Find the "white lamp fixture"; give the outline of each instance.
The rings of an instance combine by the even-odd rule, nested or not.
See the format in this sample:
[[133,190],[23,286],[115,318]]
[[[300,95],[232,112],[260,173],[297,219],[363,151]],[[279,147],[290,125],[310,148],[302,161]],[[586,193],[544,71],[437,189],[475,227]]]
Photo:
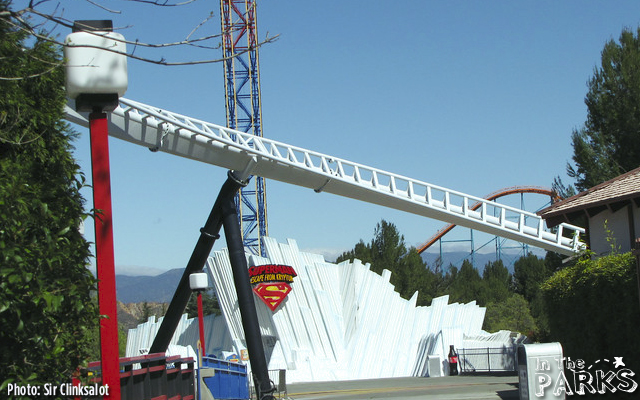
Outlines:
[[209,287],[207,274],[204,271],[199,273],[192,273],[189,277],[190,287],[192,291],[204,290]]
[[112,21],[107,20],[74,21],[73,32],[65,38],[64,55],[67,63],[66,72],[66,88],[68,97],[76,100],[76,111],[111,111],[117,107],[119,98],[125,94],[128,84],[126,46],[123,35],[113,32]]

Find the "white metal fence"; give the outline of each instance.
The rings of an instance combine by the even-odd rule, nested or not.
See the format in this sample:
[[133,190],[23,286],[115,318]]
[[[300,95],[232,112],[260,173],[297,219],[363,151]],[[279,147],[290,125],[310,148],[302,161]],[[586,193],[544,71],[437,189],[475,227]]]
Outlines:
[[489,373],[496,372],[509,372],[517,370],[517,353],[515,347],[510,347],[504,346],[500,348],[475,348],[459,349],[458,353],[459,357],[459,367],[462,373],[470,373],[485,372]]

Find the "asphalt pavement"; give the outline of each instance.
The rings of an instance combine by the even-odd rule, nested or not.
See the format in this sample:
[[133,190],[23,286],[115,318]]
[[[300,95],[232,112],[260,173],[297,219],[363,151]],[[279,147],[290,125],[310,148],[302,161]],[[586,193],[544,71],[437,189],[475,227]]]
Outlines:
[[484,399],[513,400],[519,399],[517,375],[503,376],[472,376],[464,375],[429,378],[418,378],[414,377],[334,382],[300,383],[288,385],[288,399],[293,400],[314,400],[325,399],[348,400],[373,399],[450,400]]

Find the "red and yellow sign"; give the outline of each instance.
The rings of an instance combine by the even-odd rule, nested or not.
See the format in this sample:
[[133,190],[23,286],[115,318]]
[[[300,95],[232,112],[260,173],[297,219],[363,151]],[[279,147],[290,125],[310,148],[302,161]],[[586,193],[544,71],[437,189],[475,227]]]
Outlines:
[[291,287],[287,283],[281,282],[274,282],[272,283],[261,283],[256,286],[253,290],[267,305],[274,312],[277,308],[284,300],[291,290]]
[[249,268],[250,282],[254,286],[253,290],[268,307],[274,312],[292,290],[288,283],[293,283],[293,278],[298,275],[292,267],[284,265],[273,265],[268,265],[255,266]]

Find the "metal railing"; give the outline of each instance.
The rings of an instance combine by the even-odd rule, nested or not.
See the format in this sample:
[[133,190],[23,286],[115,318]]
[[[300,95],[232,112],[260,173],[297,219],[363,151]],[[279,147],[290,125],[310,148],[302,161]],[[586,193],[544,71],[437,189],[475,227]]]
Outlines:
[[499,348],[477,348],[459,349],[458,353],[459,357],[459,368],[462,373],[472,373],[485,372],[489,373],[496,372],[512,372],[517,370],[517,356],[515,347],[505,347]]
[[[191,358],[185,358],[178,356],[167,357],[164,353],[156,353],[133,357],[120,358],[120,375],[121,399],[143,399],[159,397],[170,398],[179,398],[189,400],[195,400],[194,368],[195,360]],[[83,376],[88,376],[91,383],[101,384],[102,380],[101,371],[101,361],[90,362],[87,368],[81,372]]]
[[[280,369],[278,370],[268,370],[269,377],[275,388],[274,396],[278,399],[286,400],[289,399],[288,396],[286,378],[286,369]],[[254,383],[253,381],[253,377],[250,373],[249,381],[250,393],[250,398],[254,399],[255,393]]]

